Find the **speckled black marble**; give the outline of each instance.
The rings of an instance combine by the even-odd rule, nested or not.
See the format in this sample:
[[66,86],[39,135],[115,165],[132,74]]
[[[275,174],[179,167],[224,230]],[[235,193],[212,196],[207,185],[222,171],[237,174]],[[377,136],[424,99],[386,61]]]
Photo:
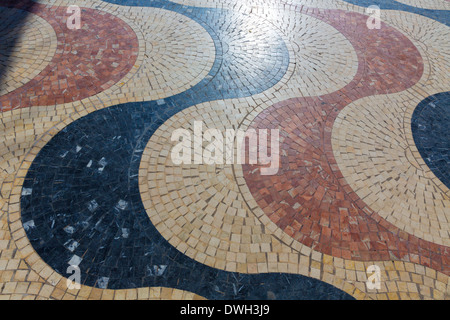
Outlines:
[[101,288],[118,289],[158,286],[176,288],[196,293],[209,299],[263,299],[267,298],[288,299],[354,299],[341,290],[318,280],[299,275],[283,274],[264,274],[250,275],[227,272],[209,267],[189,258],[170,245],[159,233],[149,219],[141,201],[138,184],[139,165],[143,151],[155,130],[173,115],[190,106],[207,101],[248,96],[263,91],[277,83],[285,74],[289,60],[287,48],[278,33],[263,24],[264,37],[257,41],[245,31],[234,26],[245,24],[247,16],[226,10],[193,8],[172,4],[162,1],[146,1],[150,5],[172,10],[186,15],[199,22],[210,34],[216,45],[216,60],[207,77],[195,86],[185,92],[162,100],[138,103],[127,103],[96,111],[72,123],[60,132],[39,152],[28,171],[22,190],[21,205],[21,219],[32,246],[44,261],[63,276],[70,276],[67,269],[71,264],[80,266],[82,284]]
[[420,8],[412,6],[392,0],[343,0],[343,1],[359,6],[364,7],[368,7],[373,5],[377,5],[381,10],[396,10],[409,12],[424,16],[430,18],[446,25],[450,27],[450,15],[448,10],[436,10]]
[[450,189],[450,92],[444,92],[426,98],[417,106],[413,113],[411,126],[414,140],[417,147],[422,157],[428,166],[439,179]]

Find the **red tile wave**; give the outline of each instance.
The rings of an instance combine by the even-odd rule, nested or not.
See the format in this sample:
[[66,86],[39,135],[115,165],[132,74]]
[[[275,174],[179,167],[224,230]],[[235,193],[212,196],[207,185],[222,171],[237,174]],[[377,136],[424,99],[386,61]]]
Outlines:
[[109,88],[116,83],[130,71],[137,59],[139,43],[135,32],[122,20],[108,13],[98,10],[87,8],[81,8],[81,29],[70,30],[65,23],[72,13],[67,13],[67,7],[56,7],[46,6],[29,1],[8,1],[0,3],[0,5],[28,11],[46,20],[55,30],[57,37],[57,47],[55,55],[47,67],[33,79],[21,87],[0,97],[0,110],[5,111],[13,109],[35,106],[45,106],[71,102],[83,99],[99,93]]
[[383,23],[380,30],[369,30],[366,26],[367,15],[336,10],[300,8],[304,12],[325,21],[344,34],[354,47],[359,60],[358,71],[353,81],[340,90],[323,96],[298,98],[280,102],[265,110],[256,117],[250,127],[254,129],[280,129],[280,169],[277,175],[269,176],[260,175],[259,165],[243,165],[244,176],[251,193],[261,208],[277,226],[296,240],[318,251],[337,257],[362,261],[402,260],[420,264],[450,275],[450,248],[422,240],[399,229],[370,209],[349,186],[339,169],[332,151],[331,138],[333,124],[341,109],[353,101],[368,96],[403,91],[418,81],[423,73],[423,62],[419,52],[409,39],[393,28]]

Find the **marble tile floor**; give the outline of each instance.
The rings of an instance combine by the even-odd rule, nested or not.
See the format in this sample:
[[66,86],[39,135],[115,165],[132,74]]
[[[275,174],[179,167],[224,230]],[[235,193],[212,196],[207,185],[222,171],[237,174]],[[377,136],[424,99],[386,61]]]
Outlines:
[[[189,300],[449,300],[450,250],[450,0],[268,0],[0,0],[0,286],[0,300],[44,299]],[[232,156],[240,154],[245,161],[223,161],[221,140],[215,135],[192,145],[200,121],[204,139],[213,128],[225,137],[227,131],[259,133],[258,145],[231,146]],[[269,148],[276,171],[265,174],[269,162],[249,161],[263,150],[262,133],[278,134],[277,146],[272,138]],[[174,161],[174,151],[189,151],[188,161]],[[366,8],[377,4],[379,20]],[[181,130],[184,138],[172,138]],[[79,28],[71,25],[79,17]]]

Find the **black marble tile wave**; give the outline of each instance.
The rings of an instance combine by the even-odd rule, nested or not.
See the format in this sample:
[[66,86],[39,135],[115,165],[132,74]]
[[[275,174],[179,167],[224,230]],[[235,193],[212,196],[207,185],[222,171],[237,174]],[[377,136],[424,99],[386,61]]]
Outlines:
[[450,189],[450,92],[442,92],[429,97],[420,102],[414,111],[411,125],[413,136],[417,149],[428,166],[439,179]]

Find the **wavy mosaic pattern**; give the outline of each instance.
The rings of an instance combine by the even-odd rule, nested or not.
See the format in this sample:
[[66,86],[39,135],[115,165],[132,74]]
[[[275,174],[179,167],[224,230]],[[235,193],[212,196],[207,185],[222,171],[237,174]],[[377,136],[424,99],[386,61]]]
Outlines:
[[[443,299],[448,293],[450,250],[447,244],[448,150],[446,131],[448,92],[440,93],[448,81],[446,44],[439,42],[449,32],[446,5],[430,4],[425,0],[383,1],[381,30],[368,30],[364,2],[312,1],[189,1],[142,0],[74,1],[82,7],[84,27],[78,33],[65,31],[67,0],[4,1],[0,15],[10,12],[25,20],[0,29],[0,37],[7,40],[0,49],[5,54],[6,78],[0,81],[0,127],[5,133],[0,154],[0,214],[0,298],[177,299]],[[260,176],[260,165],[175,165],[170,161],[171,132],[201,118],[209,128],[281,129],[281,168],[275,176]],[[425,201],[426,213],[402,206],[400,214],[387,215],[379,202],[400,190],[411,190],[413,184]],[[398,139],[405,154],[397,155],[389,134],[373,152],[369,136],[377,140],[384,129],[399,133]],[[73,291],[65,286],[69,265],[80,266],[82,289]],[[381,268],[382,286],[376,290],[367,288],[367,268],[373,263]],[[398,172],[400,178],[374,200],[373,189]],[[385,122],[378,114],[389,100],[395,115]],[[389,178],[383,181],[368,164],[385,158],[390,160],[376,167]],[[407,159],[409,166],[392,166],[397,158]],[[372,117],[379,120],[378,131],[371,127]],[[19,67],[20,63],[30,63],[30,73]],[[361,125],[371,132],[357,135]],[[412,113],[408,104],[421,102]],[[421,35],[431,27],[433,35]],[[411,183],[402,185],[406,175]],[[427,165],[431,170],[421,175]]]
[[[334,94],[312,98],[301,98],[276,104],[256,117],[251,127],[257,129],[268,128],[272,129],[281,128],[283,138],[281,152],[281,168],[276,176],[261,176],[260,166],[250,165],[243,165],[244,176],[255,199],[263,210],[279,227],[296,240],[323,253],[354,260],[388,260],[394,258],[408,258],[412,255],[417,263],[423,263],[445,273],[449,272],[445,258],[448,248],[428,243],[399,232],[395,227],[380,219],[347,185],[342,174],[335,165],[336,161],[331,151],[331,127],[339,110],[343,109],[349,102],[371,95],[405,90],[419,80],[423,71],[422,59],[418,51],[409,40],[385,26],[383,30],[387,33],[371,33],[369,29],[358,42],[352,38],[350,23],[356,28],[363,29],[366,19],[364,15],[343,13],[336,11],[326,11],[321,18],[341,29],[354,45],[360,58],[360,71],[353,82]],[[378,36],[383,36],[383,42],[389,49],[389,57],[383,55],[383,49],[379,45],[372,52],[372,46],[381,42]],[[401,61],[407,58],[403,55],[408,55],[408,64],[396,70],[397,66],[389,65],[390,61]],[[378,74],[383,74],[385,79],[392,78],[397,80],[378,81]],[[337,22],[345,22],[345,18],[349,21],[346,28],[342,28]],[[402,45],[396,51],[395,42]],[[341,98],[347,97],[347,101]]]
[[[198,263],[182,255],[164,240],[148,219],[139,196],[138,181],[138,167],[145,144],[157,128],[172,115],[188,106],[190,99],[196,101],[224,95],[234,97],[245,96],[257,90],[262,91],[279,79],[282,73],[272,80],[274,70],[278,70],[277,66],[266,68],[270,60],[264,59],[259,68],[269,81],[261,81],[261,76],[253,77],[262,84],[255,90],[250,83],[250,88],[243,92],[245,82],[229,87],[216,89],[224,80],[225,75],[231,78],[242,79],[251,75],[240,70],[249,64],[239,59],[233,61],[232,56],[239,50],[239,44],[248,40],[232,34],[220,38],[213,37],[221,46],[226,45],[226,53],[216,52],[221,62],[215,62],[214,66],[220,65],[219,71],[213,66],[209,80],[195,86],[191,91],[163,100],[117,106],[93,113],[70,125],[59,134],[40,152],[27,176],[22,195],[22,219],[30,241],[41,257],[58,273],[63,274],[68,264],[76,262],[83,271],[82,284],[103,288],[120,289],[151,286],[171,287],[190,291],[209,298],[266,298],[269,291],[277,297],[283,299],[349,299],[348,295],[325,283],[298,275],[279,274],[261,275],[245,275],[217,270]],[[274,47],[277,58],[283,45],[281,38],[276,46],[270,43],[269,33],[265,32],[267,42],[263,48]],[[287,52],[274,62],[287,68]],[[56,181],[60,187],[49,194],[47,187]],[[49,159],[59,158],[62,162],[48,167]],[[251,55],[253,66],[258,63],[257,56]],[[66,144],[67,150],[61,153],[61,144]],[[116,155],[112,158],[100,154],[110,155],[112,149]],[[311,295],[307,293],[312,287],[315,293]],[[269,57],[274,55],[270,51],[265,53]],[[267,285],[260,285],[262,277]],[[210,279],[203,283],[198,279]],[[73,194],[78,194],[77,200],[73,198]],[[99,133],[98,128],[106,129]],[[109,140],[113,144],[104,144]],[[126,144],[131,148],[122,148]],[[96,193],[96,199],[90,199]]]
[[[164,118],[163,110],[154,102],[114,107],[93,113],[70,125],[56,136],[39,154],[29,171],[22,194],[22,220],[31,243],[41,257],[58,273],[64,274],[70,261],[79,261],[83,284],[100,288],[121,289],[144,287],[169,287],[190,291],[210,299],[255,299],[266,298],[269,291],[280,299],[349,299],[348,295],[321,281],[296,275],[272,274],[266,277],[262,275],[247,275],[222,271],[201,264],[185,256],[170,245],[157,231],[148,218],[141,202],[138,185],[138,169],[145,144]],[[170,106],[166,106],[165,110],[171,110]],[[65,147],[61,154],[61,145]],[[114,150],[113,158],[110,151]]]

